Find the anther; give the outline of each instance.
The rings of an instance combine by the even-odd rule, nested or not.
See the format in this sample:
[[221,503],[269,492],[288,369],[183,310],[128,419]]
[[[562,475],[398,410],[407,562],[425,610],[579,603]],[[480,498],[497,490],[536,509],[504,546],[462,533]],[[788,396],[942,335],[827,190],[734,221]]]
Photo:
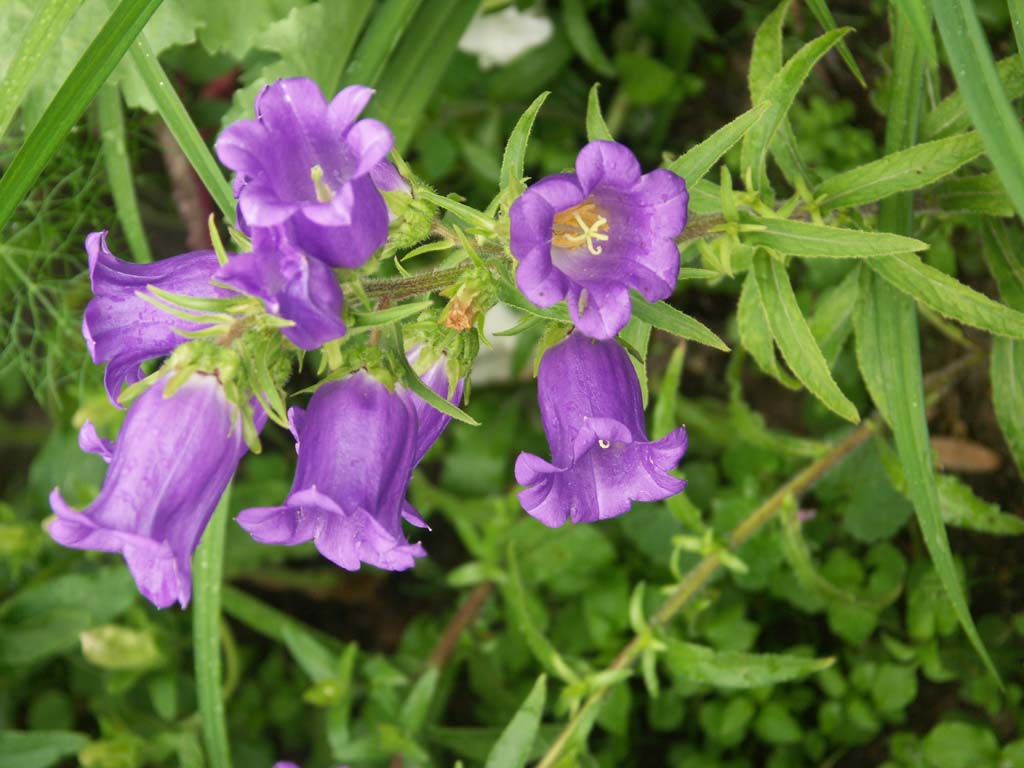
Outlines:
[[312,167],[310,171],[310,175],[316,191],[316,197],[317,201],[323,203],[329,202],[334,198],[334,193],[323,179],[324,172],[321,166],[318,164]]
[[599,447],[603,449],[608,449],[610,446],[610,442],[605,439],[599,439],[598,442]]

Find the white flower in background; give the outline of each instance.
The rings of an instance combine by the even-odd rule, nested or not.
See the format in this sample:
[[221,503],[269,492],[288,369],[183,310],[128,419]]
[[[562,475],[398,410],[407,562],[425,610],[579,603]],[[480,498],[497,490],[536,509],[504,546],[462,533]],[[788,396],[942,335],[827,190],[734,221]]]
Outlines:
[[514,379],[513,358],[518,337],[494,336],[496,332],[503,331],[513,327],[521,320],[522,315],[503,304],[499,303],[487,312],[484,323],[484,332],[491,343],[490,349],[482,344],[472,369],[472,381],[474,387],[492,383],[497,384],[510,381]]
[[534,10],[521,11],[513,4],[493,13],[477,15],[466,30],[458,44],[458,50],[477,56],[481,69],[487,69],[505,65],[527,51],[541,45],[552,36],[554,25],[549,18]]

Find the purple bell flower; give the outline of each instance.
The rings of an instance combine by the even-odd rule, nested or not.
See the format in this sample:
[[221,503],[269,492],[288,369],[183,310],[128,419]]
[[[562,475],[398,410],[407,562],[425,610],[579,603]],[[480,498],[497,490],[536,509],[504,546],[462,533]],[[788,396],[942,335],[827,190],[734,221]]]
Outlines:
[[643,175],[638,160],[626,146],[611,141],[593,141],[584,146],[577,156],[575,172],[547,176],[531,186],[510,206],[511,249],[519,264],[516,276],[518,287],[529,300],[540,307],[549,307],[565,298],[571,318],[581,332],[595,339],[613,338],[628,323],[631,312],[629,289],[638,290],[649,302],[668,298],[676,288],[680,259],[675,240],[686,224],[688,196],[684,179],[662,168]]
[[[402,518],[419,527],[427,526],[416,511],[404,498],[412,471],[451,420],[402,386],[393,392],[363,370],[320,387],[311,399],[307,410],[292,408],[288,412],[299,458],[292,489],[283,506],[245,509],[236,519],[258,542],[291,545],[313,540],[322,555],[347,570],[357,570],[363,562],[387,570],[408,570],[425,552],[420,543],[410,544],[402,531]],[[424,382],[442,396],[449,394],[444,356],[423,377]],[[462,384],[460,380],[452,399],[461,398]]]
[[393,138],[387,126],[374,119],[356,120],[373,94],[373,89],[354,85],[341,90],[328,105],[315,81],[304,78],[281,79],[265,87],[255,102],[256,119],[239,121],[225,128],[215,144],[220,161],[238,174],[235,180],[240,225],[246,230],[282,226],[288,239],[302,251],[332,266],[355,268],[361,266],[386,240],[388,229],[388,209],[370,174],[392,148]]
[[132,384],[142,379],[141,362],[166,355],[187,339],[177,331],[196,331],[203,325],[183,320],[162,310],[137,294],[151,285],[169,292],[197,297],[225,297],[228,292],[209,283],[219,266],[213,251],[191,252],[148,264],[129,263],[115,257],[107,247],[105,231],[88,234],[86,241],[93,297],[86,307],[82,330],[93,363],[108,363],[104,376],[105,387],[111,401],[115,406],[123,383]]
[[213,278],[246,294],[262,299],[268,313],[294,322],[293,326],[282,328],[283,334],[297,347],[307,350],[317,349],[325,343],[344,336],[347,328],[341,318],[343,299],[342,291],[331,269],[318,260],[309,258],[291,244],[276,229],[255,231],[252,252],[233,255]]
[[552,463],[526,452],[519,454],[515,468],[516,482],[527,487],[517,495],[526,512],[550,527],[561,526],[569,516],[575,524],[614,517],[630,510],[633,501],[657,501],[682,491],[686,482],[669,474],[685,453],[688,438],[682,426],[656,442],[647,441],[640,385],[627,354],[616,341],[594,341],[576,332],[544,354],[538,374],[538,398],[544,427],[552,455]]
[[[70,548],[122,553],[141,593],[160,609],[177,602],[184,608],[191,598],[191,557],[219,499],[246,450],[239,410],[228,398],[216,376],[196,372],[169,397],[164,395],[167,378],[161,379],[138,398],[129,409],[116,444],[98,437],[92,424],[86,422],[80,433],[80,447],[104,457],[110,465],[99,496],[81,512],[70,508],[56,487],[50,495],[50,504],[57,517],[48,530],[54,540]],[[255,421],[258,430],[265,424],[266,415],[257,407]]]

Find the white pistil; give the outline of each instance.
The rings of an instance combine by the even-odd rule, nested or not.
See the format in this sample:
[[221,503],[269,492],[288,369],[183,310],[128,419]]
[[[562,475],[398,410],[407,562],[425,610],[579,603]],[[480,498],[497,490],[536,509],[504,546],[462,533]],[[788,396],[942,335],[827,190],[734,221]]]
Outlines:
[[318,164],[312,167],[310,171],[310,175],[316,191],[316,197],[317,201],[323,203],[329,202],[334,198],[334,193],[324,180],[324,172],[321,166]]
[[598,442],[599,447],[603,449],[608,449],[610,446],[610,441],[603,439],[599,439]]

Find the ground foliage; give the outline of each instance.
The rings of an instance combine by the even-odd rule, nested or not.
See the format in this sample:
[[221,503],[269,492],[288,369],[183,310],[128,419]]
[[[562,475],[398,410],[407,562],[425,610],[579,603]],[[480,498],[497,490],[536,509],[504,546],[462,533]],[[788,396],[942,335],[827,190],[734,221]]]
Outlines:
[[[206,192],[190,170],[189,131],[209,141],[224,122],[246,115],[261,84],[286,74],[314,77],[328,93],[351,81],[378,87],[374,110],[394,127],[398,148],[424,181],[483,210],[502,184],[506,141],[537,94],[551,91],[529,133],[524,172],[534,178],[566,168],[586,139],[614,135],[651,167],[666,163],[691,184],[691,226],[708,230],[685,245],[683,279],[671,303],[724,339],[731,353],[694,343],[700,329],[657,307],[623,333],[648,380],[654,438],[683,421],[690,433],[685,494],[600,524],[548,530],[521,512],[514,494],[511,465],[518,450],[545,451],[531,374],[544,327],[536,323],[498,348],[498,380],[474,385],[467,410],[484,428],[454,423],[415,476],[410,498],[430,522],[429,557],[408,573],[342,572],[316,557],[314,549],[261,547],[229,525],[223,601],[224,693],[234,765],[265,766],[286,756],[312,766],[524,765],[839,766],[1024,766],[1021,565],[1024,388],[1024,277],[1015,154],[1024,144],[975,95],[980,83],[953,79],[974,38],[946,31],[969,3],[935,3],[936,29],[926,2],[697,3],[654,0],[542,3],[555,28],[549,41],[503,66],[487,69],[455,48],[474,3],[262,0],[245,4],[165,0],[145,33],[164,75],[146,74],[134,47],[98,94],[80,93],[82,116],[8,212],[0,250],[0,597],[0,767],[219,765],[204,754],[192,654],[191,612],[152,610],[115,557],[60,549],[46,537],[47,493],[59,483],[71,504],[89,502],[103,478],[103,462],[79,451],[73,429],[85,419],[117,426],[78,331],[89,292],[82,242],[87,231],[109,227],[115,252],[161,257],[202,245],[206,217],[220,202],[215,183]],[[0,7],[7,169],[49,115],[47,107],[115,6],[101,1],[37,3],[15,0]],[[284,497],[295,469],[290,440],[270,428],[261,455],[246,457],[231,494],[232,511]],[[985,1],[976,7],[1008,96],[1024,95],[1024,77],[1010,20],[1020,4]],[[38,4],[57,12],[45,67],[19,76],[19,45]],[[413,271],[439,261],[427,252],[400,266]],[[955,605],[959,585],[973,621]]]

